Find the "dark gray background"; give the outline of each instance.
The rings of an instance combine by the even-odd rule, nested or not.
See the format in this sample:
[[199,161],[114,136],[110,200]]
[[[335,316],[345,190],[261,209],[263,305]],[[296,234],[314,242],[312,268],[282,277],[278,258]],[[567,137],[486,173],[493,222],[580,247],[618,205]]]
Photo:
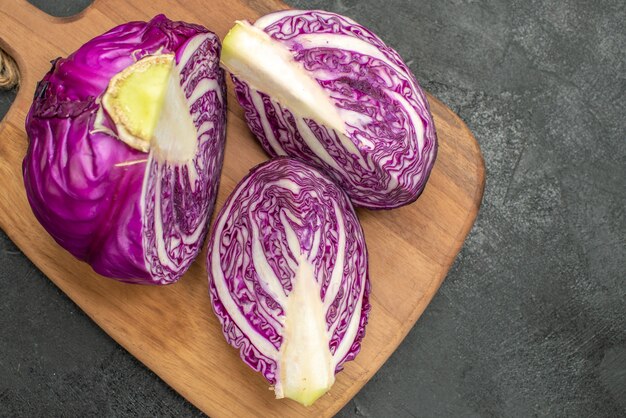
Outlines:
[[[614,417],[626,415],[626,78],[626,8],[624,0],[604,1],[483,1],[461,0],[435,1],[298,1],[287,1],[297,7],[321,8],[345,14],[374,30],[403,56],[424,87],[457,112],[473,131],[483,150],[487,169],[485,196],[478,220],[439,293],[394,355],[339,415],[343,417],[476,416],[559,416]],[[197,416],[202,415],[108,337],[23,256],[2,232],[0,242],[0,415],[129,416]],[[33,1],[55,15],[70,15],[84,8],[88,0]],[[4,114],[14,94],[0,93],[0,114]]]

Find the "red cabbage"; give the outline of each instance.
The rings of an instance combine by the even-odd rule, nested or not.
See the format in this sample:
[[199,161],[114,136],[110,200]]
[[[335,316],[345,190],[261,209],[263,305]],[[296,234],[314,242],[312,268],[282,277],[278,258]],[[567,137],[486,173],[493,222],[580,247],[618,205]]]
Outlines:
[[242,360],[261,374],[273,385],[277,398],[288,397],[309,406],[333,385],[335,373],[341,370],[345,362],[354,359],[360,349],[370,308],[367,252],[362,229],[347,195],[327,176],[311,166],[293,158],[277,158],[255,167],[237,186],[215,220],[208,247],[207,264],[211,301],[227,341],[239,350]]
[[76,257],[89,263],[97,273],[126,282],[150,284],[167,284],[175,281],[185,272],[200,250],[207,231],[207,223],[214,205],[222,163],[225,134],[226,97],[223,71],[219,67],[220,43],[216,35],[201,26],[169,20],[160,14],[148,22],[133,22],[121,25],[89,41],[68,57],[55,60],[51,69],[37,86],[34,101],[26,119],[26,129],[30,142],[22,167],[28,200],[37,219],[56,241]]
[[224,40],[222,63],[231,73],[237,98],[244,109],[249,127],[270,156],[286,155],[300,158],[325,171],[346,191],[355,205],[375,209],[390,209],[407,204],[418,198],[427,181],[436,157],[437,143],[435,129],[426,96],[399,54],[369,30],[346,17],[329,12],[289,10],[269,14],[257,20],[253,26],[246,22],[238,22]]

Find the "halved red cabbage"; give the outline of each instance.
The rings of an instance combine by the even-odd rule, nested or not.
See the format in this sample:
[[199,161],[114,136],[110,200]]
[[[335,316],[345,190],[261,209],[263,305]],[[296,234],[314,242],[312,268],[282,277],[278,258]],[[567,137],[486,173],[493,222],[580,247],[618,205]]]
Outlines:
[[97,273],[126,282],[148,284],[166,284],[174,282],[185,272],[200,250],[207,231],[207,223],[214,206],[222,163],[225,135],[226,94],[223,70],[219,69],[220,43],[216,35],[201,26],[169,20],[160,14],[150,21],[123,24],[88,42],[67,58],[55,60],[50,71],[38,85],[33,103],[26,120],[26,129],[30,142],[23,164],[23,173],[27,196],[35,216],[58,243],[78,258],[90,264]]
[[328,390],[345,362],[354,359],[360,349],[370,308],[367,252],[362,229],[347,195],[324,174],[301,161],[290,158],[277,158],[257,166],[242,180],[228,199],[215,221],[208,248],[207,265],[211,300],[227,341],[239,350],[242,360],[255,370],[261,372],[274,387],[277,398],[288,397],[308,406]]
[[223,44],[222,63],[232,76],[238,100],[244,109],[248,125],[269,155],[274,156],[287,155],[300,158],[322,169],[340,184],[355,205],[375,209],[388,209],[404,205],[416,200],[424,188],[435,160],[437,149],[436,133],[426,97],[409,69],[397,53],[372,32],[347,17],[323,11],[288,10],[269,14],[257,20],[253,26],[246,22],[238,22],[225,38]]

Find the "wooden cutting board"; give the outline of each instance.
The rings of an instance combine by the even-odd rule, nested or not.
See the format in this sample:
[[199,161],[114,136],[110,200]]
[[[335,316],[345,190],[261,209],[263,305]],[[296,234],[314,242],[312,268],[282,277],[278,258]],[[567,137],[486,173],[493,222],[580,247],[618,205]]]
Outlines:
[[[237,352],[225,342],[209,302],[204,252],[179,283],[164,288],[126,285],[99,276],[58,246],[36,221],[28,205],[23,187],[21,165],[27,146],[24,123],[36,83],[50,68],[49,60],[67,55],[91,38],[121,23],[132,20],[147,20],[160,12],[172,19],[200,23],[223,37],[236,19],[251,19],[286,6],[277,0],[145,1],[99,0],[80,15],[67,19],[52,18],[22,0],[0,0],[0,45],[16,59],[22,73],[22,84],[17,98],[0,127],[0,227],[42,271],[112,337],[187,399],[210,416],[331,416],[349,401],[373,375],[397,347],[431,300],[447,273],[477,215],[484,187],[484,164],[479,148],[470,131],[456,115],[435,98],[429,97],[439,139],[439,155],[424,193],[415,204],[392,211],[357,211],[363,225],[370,254],[370,275],[372,283],[372,310],[362,350],[356,361],[347,363],[331,391],[308,409],[289,400],[275,400],[267,382],[241,362]],[[254,166],[267,158],[248,130],[229,84],[228,138],[216,213],[239,180]]]

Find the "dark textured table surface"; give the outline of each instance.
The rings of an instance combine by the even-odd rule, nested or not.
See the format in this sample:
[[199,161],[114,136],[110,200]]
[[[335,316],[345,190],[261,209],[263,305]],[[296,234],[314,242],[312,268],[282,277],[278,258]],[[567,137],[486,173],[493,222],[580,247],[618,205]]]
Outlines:
[[[345,14],[368,26],[400,52],[424,87],[459,114],[476,136],[484,154],[487,171],[485,195],[479,218],[439,293],[394,355],[338,416],[344,417],[475,416],[557,416],[612,417],[626,416],[626,30],[626,2],[620,1],[477,1],[469,0],[425,1],[287,1],[295,7],[321,8]],[[0,416],[198,416],[202,414],[108,337],[23,256],[4,233],[0,233]],[[56,16],[77,13],[89,2],[84,0],[40,1],[32,1]],[[0,116],[6,112],[14,93],[1,92]]]

